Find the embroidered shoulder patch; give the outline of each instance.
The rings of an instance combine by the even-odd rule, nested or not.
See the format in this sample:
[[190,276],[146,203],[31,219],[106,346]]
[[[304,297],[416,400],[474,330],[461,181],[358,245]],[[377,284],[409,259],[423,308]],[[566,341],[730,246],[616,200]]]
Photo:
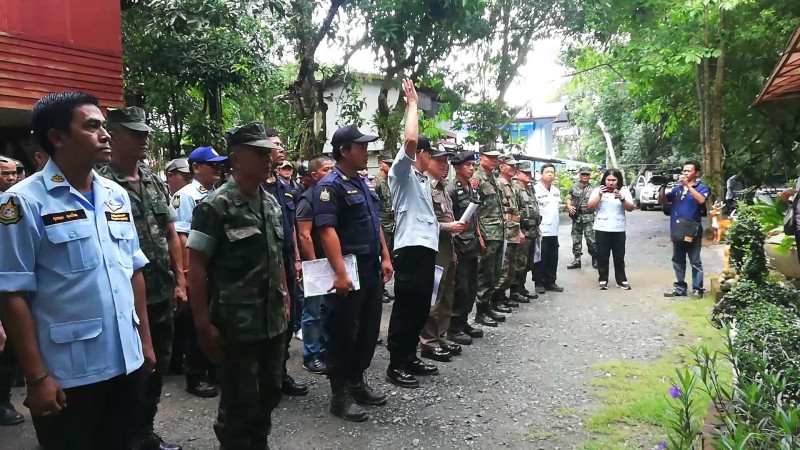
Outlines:
[[476,189],[477,189],[480,183],[480,181],[476,178],[474,179],[472,179],[472,187]]
[[5,225],[9,225],[18,223],[21,220],[22,216],[19,206],[13,202],[13,201],[10,197],[7,202],[0,206],[0,224]]
[[330,201],[330,194],[327,189],[326,187],[320,194],[320,201],[326,202]]
[[173,208],[178,209],[180,206],[180,196],[177,196],[177,195],[173,198],[172,203]]

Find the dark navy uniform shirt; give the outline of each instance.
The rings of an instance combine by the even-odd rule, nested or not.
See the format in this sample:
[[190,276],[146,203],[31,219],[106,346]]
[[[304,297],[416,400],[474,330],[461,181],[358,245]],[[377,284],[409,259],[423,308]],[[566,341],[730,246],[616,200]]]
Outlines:
[[335,229],[339,238],[343,255],[352,254],[359,256],[380,256],[382,249],[380,237],[379,200],[376,192],[370,188],[360,176],[350,177],[343,173],[337,166],[314,187],[313,196],[314,226],[319,227],[331,226]]
[[[266,181],[263,185],[265,189],[277,199],[281,206],[282,212],[282,224],[284,232],[283,249],[283,255],[285,260],[294,261],[295,257],[294,242],[293,238],[295,231],[295,216],[296,202],[299,198],[299,194],[292,187],[288,181],[275,174],[274,179]],[[292,271],[295,264],[291,264]]]

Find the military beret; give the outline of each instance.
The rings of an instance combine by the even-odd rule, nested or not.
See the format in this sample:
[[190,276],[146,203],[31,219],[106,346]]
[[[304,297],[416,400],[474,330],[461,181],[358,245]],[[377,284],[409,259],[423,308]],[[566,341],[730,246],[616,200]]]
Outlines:
[[457,166],[462,164],[466,162],[475,162],[475,153],[470,151],[463,151],[458,153],[457,153],[452,157],[450,161],[452,166]]

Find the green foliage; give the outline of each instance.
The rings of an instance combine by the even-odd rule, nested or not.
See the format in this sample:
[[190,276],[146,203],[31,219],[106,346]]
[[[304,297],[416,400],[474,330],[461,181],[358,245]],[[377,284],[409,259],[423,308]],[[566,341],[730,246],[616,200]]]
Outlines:
[[509,135],[508,126],[512,118],[510,108],[499,106],[496,101],[488,100],[482,100],[475,102],[467,102],[463,104],[460,113],[456,116],[455,127],[460,128],[464,127],[469,129],[469,134],[465,141],[472,143],[477,143],[490,146],[495,146],[497,137],[506,142]]
[[757,210],[743,205],[738,211],[736,219],[729,229],[727,234],[730,245],[730,265],[743,279],[750,280],[758,284],[763,280],[767,273],[767,263],[766,254],[763,247],[765,239],[761,224],[758,220]]
[[[794,143],[800,131],[800,110],[794,102],[751,108],[754,99],[779,58],[788,38],[800,21],[800,2],[763,0],[730,1],[696,0],[613,0],[586,4],[579,18],[583,28],[577,43],[563,53],[564,62],[577,71],[585,71],[574,77],[571,91],[574,95],[569,104],[571,115],[587,133],[584,139],[587,155],[600,163],[604,157],[604,144],[595,125],[597,118],[602,118],[611,133],[621,159],[630,164],[659,163],[700,153],[700,106],[698,98],[697,77],[703,61],[708,61],[712,69],[721,53],[720,42],[724,41],[727,47],[725,78],[723,82],[723,130],[727,176],[741,169],[750,184],[771,180],[778,174],[787,178],[795,175],[800,158]],[[724,11],[726,24],[721,31],[712,26],[709,44],[704,43],[704,8],[709,8],[709,23],[716,24],[720,11]]]
[[764,303],[768,303],[783,307],[796,309],[800,308],[800,294],[793,289],[788,288],[782,284],[770,283],[759,283],[749,280],[737,282],[723,297],[715,306],[712,315],[713,321],[718,327],[722,327],[736,318],[739,312],[752,305]]
[[[787,307],[778,305],[772,302],[757,302],[748,306],[737,314],[738,332],[733,343],[734,347],[739,353],[738,364],[740,383],[758,384],[769,380],[765,374],[781,374],[782,382],[777,386],[783,400],[795,405],[800,404],[800,324],[798,320],[797,302]],[[774,405],[769,405],[770,413]]]

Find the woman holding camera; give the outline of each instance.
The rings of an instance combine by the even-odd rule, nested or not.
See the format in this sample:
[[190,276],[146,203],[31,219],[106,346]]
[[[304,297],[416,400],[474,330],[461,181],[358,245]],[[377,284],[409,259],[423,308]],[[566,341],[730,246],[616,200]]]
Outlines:
[[625,252],[626,228],[625,212],[634,210],[633,199],[629,189],[625,186],[622,173],[617,169],[607,169],[602,176],[600,186],[591,193],[587,207],[597,212],[594,224],[596,243],[599,280],[599,288],[605,291],[608,287],[609,265],[609,256],[613,253],[615,276],[616,282],[618,287],[625,290],[631,289],[626,277],[624,259]]

